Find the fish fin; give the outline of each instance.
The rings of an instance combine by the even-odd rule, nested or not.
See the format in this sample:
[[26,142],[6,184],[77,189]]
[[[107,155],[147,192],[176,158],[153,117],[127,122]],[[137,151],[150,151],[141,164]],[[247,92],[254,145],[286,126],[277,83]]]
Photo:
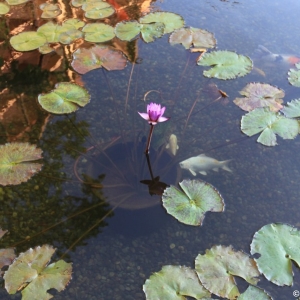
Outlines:
[[216,172],[220,171],[219,170],[218,168],[213,168],[212,170]]
[[224,161],[221,162],[222,166],[222,170],[223,169],[229,172],[233,172],[232,171],[228,166],[228,164],[231,160],[232,159]]
[[203,175],[207,175],[207,172],[205,171],[199,171],[199,173]]
[[196,176],[196,173],[191,169],[188,170],[192,173],[193,176]]
[[170,148],[170,144],[169,143],[166,145],[166,149],[169,149]]

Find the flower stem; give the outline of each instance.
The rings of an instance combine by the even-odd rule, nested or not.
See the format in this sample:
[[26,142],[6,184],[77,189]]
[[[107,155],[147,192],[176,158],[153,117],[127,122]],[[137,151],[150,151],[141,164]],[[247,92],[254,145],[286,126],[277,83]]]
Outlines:
[[150,124],[150,129],[149,133],[146,147],[145,154],[149,154],[149,150],[152,136],[154,127],[154,125]]

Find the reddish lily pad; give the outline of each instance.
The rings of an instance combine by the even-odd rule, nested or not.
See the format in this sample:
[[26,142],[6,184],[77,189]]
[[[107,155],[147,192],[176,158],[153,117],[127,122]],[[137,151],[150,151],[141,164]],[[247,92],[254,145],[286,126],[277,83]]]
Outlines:
[[38,148],[34,145],[30,145],[29,143],[7,143],[7,144],[0,146],[0,184],[5,186],[6,185],[16,185],[25,182],[29,179],[36,173],[40,171],[42,167],[42,164],[33,162],[42,158],[42,150]]
[[73,60],[71,64],[75,71],[81,74],[84,74],[92,70],[103,67],[108,70],[121,70],[125,68],[127,61],[125,57],[122,52],[111,47],[107,46],[101,46],[97,45],[88,49],[84,48],[80,48],[76,50],[73,54]]

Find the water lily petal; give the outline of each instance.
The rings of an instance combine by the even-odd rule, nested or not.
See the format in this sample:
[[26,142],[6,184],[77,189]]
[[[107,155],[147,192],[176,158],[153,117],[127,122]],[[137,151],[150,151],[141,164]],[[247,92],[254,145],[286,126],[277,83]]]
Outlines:
[[157,121],[158,122],[164,122],[170,119],[171,118],[165,117],[160,116]]
[[150,120],[149,117],[148,113],[142,113],[138,112],[141,117],[148,121]]

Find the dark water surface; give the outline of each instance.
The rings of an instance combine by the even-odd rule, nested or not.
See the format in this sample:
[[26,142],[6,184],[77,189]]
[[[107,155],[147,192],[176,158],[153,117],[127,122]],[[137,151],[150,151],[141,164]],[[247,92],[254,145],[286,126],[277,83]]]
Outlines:
[[[141,62],[133,67],[131,63],[122,71],[108,72],[101,69],[92,71],[83,76],[82,81],[92,96],[90,104],[71,115],[47,118],[45,114],[38,113],[30,135],[23,134],[22,139],[38,144],[43,150],[45,163],[43,171],[27,182],[19,186],[0,188],[1,211],[0,216],[0,227],[10,231],[9,236],[2,239],[5,246],[15,245],[17,253],[25,251],[29,248],[48,243],[58,248],[57,256],[73,263],[73,278],[65,291],[59,293],[53,292],[55,299],[121,300],[145,299],[142,286],[153,272],[157,272],[165,265],[185,265],[194,268],[194,259],[199,253],[203,254],[214,245],[232,246],[249,254],[253,234],[263,226],[275,222],[284,222],[300,228],[300,210],[299,187],[300,173],[299,136],[294,140],[283,140],[278,137],[278,146],[266,147],[255,142],[257,137],[249,138],[240,132],[240,120],[244,112],[232,102],[248,82],[262,82],[276,85],[285,90],[285,102],[299,98],[300,90],[288,84],[287,77],[288,65],[254,61],[255,66],[264,71],[265,76],[253,71],[245,77],[225,81],[204,78],[202,74],[203,68],[196,66],[197,55],[191,54],[180,45],[170,46],[167,35],[153,43],[147,44],[140,40],[135,45],[135,56]],[[151,3],[151,8],[178,13],[185,19],[186,25],[209,30],[215,34],[218,50],[231,50],[252,57],[258,45],[263,45],[274,53],[300,55],[299,15],[300,3],[294,0],[282,1],[221,1],[217,0],[195,1],[166,0]],[[232,159],[230,166],[232,173],[221,170],[217,173],[210,170],[207,176],[196,175],[217,188],[225,199],[225,211],[221,213],[207,213],[202,227],[195,227],[183,225],[167,214],[157,195],[150,196],[146,187],[138,181],[151,178],[145,167],[144,147],[149,128],[146,122],[136,114],[145,110],[144,96],[149,101],[156,101],[167,107],[165,115],[171,117],[170,121],[155,127],[153,141],[154,146],[166,141],[170,133],[177,134],[179,149],[175,158],[168,156],[154,166],[154,176],[159,176],[168,184],[177,184],[180,179],[194,178],[189,171],[178,169],[178,161],[203,153],[219,160]],[[262,276],[258,285],[266,290],[275,300],[291,300],[295,289],[300,290],[300,270],[294,265],[294,287],[278,287],[269,282]],[[137,147],[126,147],[109,154],[110,166],[104,166],[99,155],[102,149],[123,142],[133,142]],[[229,102],[221,101],[211,102],[216,98],[210,88],[213,83],[229,95]],[[89,181],[91,176],[105,186],[103,190],[96,186],[84,185],[78,179]],[[129,178],[133,186],[129,189],[122,187],[114,178]],[[21,295],[9,296],[3,287],[0,291],[0,299],[21,299]],[[10,141],[4,137],[14,124],[8,125],[0,136],[4,143]],[[131,209],[116,203],[120,200],[125,203],[128,198],[133,202]],[[196,99],[195,112],[186,124],[187,116]],[[239,287],[242,292],[248,285],[242,280],[238,280]],[[22,91],[22,79],[14,88]],[[148,201],[149,205],[139,207],[141,201]],[[33,114],[34,101],[27,110]],[[154,149],[151,154],[153,163],[156,158]],[[32,91],[33,97],[44,90]],[[128,105],[125,112],[125,102],[128,94]],[[26,241],[26,237],[35,235],[31,240]],[[113,214],[108,213],[113,208]]]

